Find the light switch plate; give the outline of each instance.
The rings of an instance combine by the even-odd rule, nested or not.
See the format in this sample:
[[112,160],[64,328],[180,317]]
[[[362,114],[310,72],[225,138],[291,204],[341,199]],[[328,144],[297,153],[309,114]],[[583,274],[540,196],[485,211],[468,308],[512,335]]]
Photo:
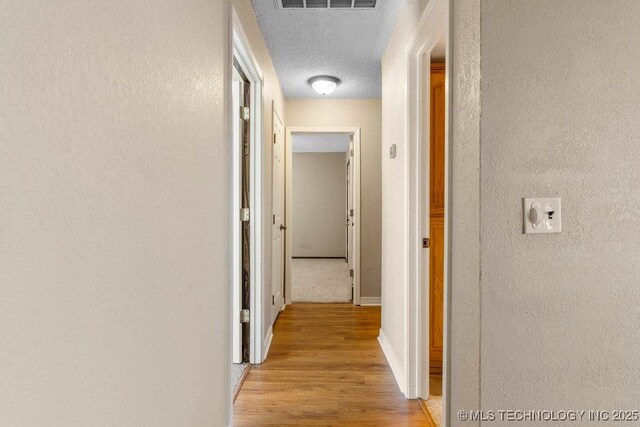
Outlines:
[[524,233],[528,234],[561,233],[561,198],[523,198],[523,215]]

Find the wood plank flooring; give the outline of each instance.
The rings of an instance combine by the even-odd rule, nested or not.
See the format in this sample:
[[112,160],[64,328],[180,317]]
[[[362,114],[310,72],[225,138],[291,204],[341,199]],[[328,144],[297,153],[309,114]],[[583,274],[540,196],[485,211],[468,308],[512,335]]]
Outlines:
[[274,338],[265,364],[253,366],[242,387],[234,406],[234,426],[430,426],[417,400],[406,400],[400,391],[377,340],[380,326],[380,307],[356,307],[350,304],[294,304],[287,307],[280,315],[274,326]]

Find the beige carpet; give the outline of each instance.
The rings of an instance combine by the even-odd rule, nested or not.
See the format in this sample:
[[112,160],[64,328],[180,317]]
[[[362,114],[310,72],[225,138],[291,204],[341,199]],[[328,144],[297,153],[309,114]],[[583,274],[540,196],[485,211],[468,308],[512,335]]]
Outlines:
[[430,413],[437,427],[440,427],[442,424],[442,377],[439,375],[430,375],[430,395],[429,399],[425,402]]
[[425,402],[432,417],[437,427],[440,427],[442,424],[442,396],[430,396],[430,398]]
[[347,302],[351,301],[352,291],[352,280],[349,274],[349,266],[345,259],[292,259],[292,302]]
[[239,364],[232,364],[231,375],[232,373],[232,390],[234,394],[235,394],[245,372],[249,367],[249,363],[243,363]]

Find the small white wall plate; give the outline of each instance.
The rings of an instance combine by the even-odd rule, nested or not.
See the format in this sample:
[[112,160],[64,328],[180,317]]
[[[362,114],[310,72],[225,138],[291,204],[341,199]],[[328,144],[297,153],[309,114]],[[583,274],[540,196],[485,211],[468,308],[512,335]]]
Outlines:
[[561,198],[523,198],[523,232],[526,234],[534,234],[557,233],[561,232]]

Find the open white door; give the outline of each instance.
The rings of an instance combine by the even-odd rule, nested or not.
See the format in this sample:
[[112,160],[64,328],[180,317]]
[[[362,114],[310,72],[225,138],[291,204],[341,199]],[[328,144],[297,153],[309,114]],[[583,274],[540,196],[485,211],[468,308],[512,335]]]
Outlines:
[[272,244],[272,299],[273,311],[272,320],[275,321],[278,313],[284,309],[284,280],[285,232],[286,228],[285,221],[285,154],[284,131],[283,123],[274,109],[273,120],[273,129],[274,133],[273,146],[273,189]]
[[350,271],[352,287],[352,301],[355,300],[355,279],[354,275],[355,269],[355,219],[354,196],[354,189],[355,179],[354,172],[355,168],[353,155],[354,153],[353,134],[350,139],[349,147],[347,153],[347,210],[346,214],[347,240],[347,258]]

